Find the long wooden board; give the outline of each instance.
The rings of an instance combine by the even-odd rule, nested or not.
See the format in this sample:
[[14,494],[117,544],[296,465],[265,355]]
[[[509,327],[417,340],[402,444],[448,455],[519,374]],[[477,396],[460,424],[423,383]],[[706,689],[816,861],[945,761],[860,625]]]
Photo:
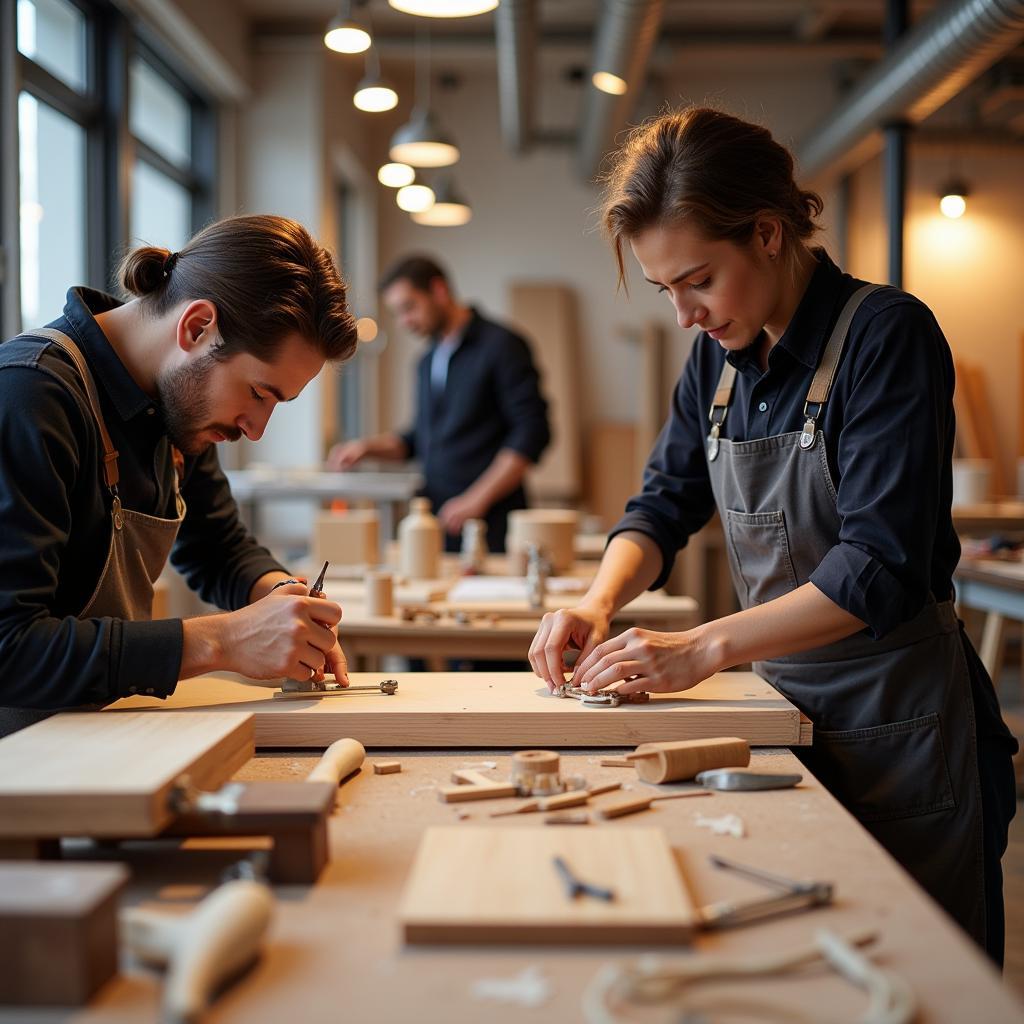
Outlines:
[[167,796],[177,778],[186,774],[198,789],[213,789],[225,781],[254,754],[254,717],[239,706],[227,713],[109,714],[102,712],[68,712],[57,715],[0,740],[0,838],[80,836],[101,837],[146,837],[158,834],[172,819]]
[[[406,942],[423,944],[506,943],[553,944],[640,943],[683,943],[691,936],[696,914],[663,831],[655,828],[587,829],[431,827],[421,840],[399,913]],[[576,878],[612,890],[614,899],[607,901],[584,895],[571,898],[553,862],[561,856]]]
[[[529,673],[398,673],[399,691],[393,697],[375,693],[354,693],[320,699],[275,701],[267,689],[224,677],[208,677],[182,682],[166,702],[138,696],[116,702],[105,712],[153,708],[251,711],[255,717],[256,743],[259,747],[325,747],[340,737],[354,737],[366,746],[383,748],[548,747],[623,747],[643,742],[730,736],[745,738],[753,745],[797,745],[810,743],[810,724],[792,704],[754,673],[721,673],[680,694],[654,695],[649,703],[612,708],[583,706],[577,700],[552,697],[538,678]],[[353,685],[377,684],[382,673],[351,673]]]

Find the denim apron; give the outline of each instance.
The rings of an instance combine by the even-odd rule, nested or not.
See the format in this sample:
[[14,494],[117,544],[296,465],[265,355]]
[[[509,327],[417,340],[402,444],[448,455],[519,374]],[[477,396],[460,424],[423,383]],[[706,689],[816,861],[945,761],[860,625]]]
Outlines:
[[[155,583],[165,566],[185,514],[186,506],[179,489],[178,457],[173,448],[164,469],[169,482],[173,480],[177,516],[171,519],[152,516],[122,507],[117,488],[119,476],[117,456],[102,415],[95,383],[80,349],[67,335],[54,329],[45,328],[24,333],[28,336],[44,338],[57,345],[69,356],[82,379],[91,410],[99,431],[103,448],[101,475],[110,497],[111,536],[106,560],[93,592],[77,618],[116,618],[129,621],[150,620],[152,616]],[[0,737],[49,717],[54,712],[17,708],[0,708]]]
[[[794,751],[807,767],[921,885],[983,946],[986,934],[982,803],[975,735],[975,710],[965,652],[952,602],[930,599],[918,614],[877,641],[863,632],[815,649],[754,664],[754,669],[810,718],[814,726],[813,746]],[[725,531],[731,575],[744,609],[775,599],[803,585],[838,539],[841,523],[822,432],[815,427],[827,400],[854,313],[875,285],[861,287],[845,304],[808,391],[804,430],[738,443],[718,436],[730,404],[736,369],[726,361],[712,405],[706,451],[712,488]]]

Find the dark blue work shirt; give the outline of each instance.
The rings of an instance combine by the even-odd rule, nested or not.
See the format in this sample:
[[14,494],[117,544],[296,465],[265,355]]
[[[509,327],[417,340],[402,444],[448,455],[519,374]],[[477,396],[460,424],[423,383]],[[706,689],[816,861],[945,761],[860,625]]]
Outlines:
[[[920,300],[894,288],[884,287],[865,299],[853,320],[831,393],[817,427],[823,431],[841,522],[838,538],[809,580],[832,601],[865,622],[876,639],[914,616],[932,593],[938,601],[952,597],[952,575],[961,550],[951,519],[954,373],[950,349],[932,313]],[[649,536],[662,548],[663,570],[653,587],[663,585],[678,550],[715,512],[704,443],[709,429],[708,414],[725,358],[739,371],[721,436],[742,442],[802,430],[805,398],[830,333],[845,302],[863,283],[842,272],[822,251],[817,251],[818,265],[790,324],[769,355],[767,371],[761,372],[756,346],[728,355],[714,339],[700,332],[673,395],[670,415],[654,447],[644,472],[642,493],[629,500],[625,514],[610,535],[633,529]]]
[[[79,375],[64,352],[45,339],[18,336],[0,347],[0,707],[50,708],[108,702],[136,691],[164,697],[174,690],[180,669],[184,636],[180,620],[140,621],[77,617],[89,601],[104,568],[111,537],[110,497],[101,477],[102,442]],[[63,316],[49,324],[68,335],[79,346],[95,380],[104,420],[119,458],[119,495],[125,508],[164,518],[176,517],[174,493],[165,476],[169,445],[156,404],[133,380],[93,317],[119,304],[114,298],[86,288],[70,289]],[[186,457],[181,489],[188,509],[171,556],[172,563],[205,600],[228,610],[246,605],[253,583],[265,573],[283,568],[253,539],[241,521],[213,446],[197,457]]]
[[[401,435],[411,457],[421,461],[425,482],[423,493],[430,498],[435,512],[448,500],[463,493],[484,473],[501,449],[511,449],[536,463],[550,441],[546,402],[540,393],[539,378],[526,340],[501,325],[484,318],[474,308],[459,345],[450,356],[444,388],[436,393],[431,380],[431,365],[435,344],[430,346],[417,365],[415,417],[412,427]],[[494,505],[487,516],[489,545],[493,551],[503,549],[507,511],[527,506],[521,485]]]

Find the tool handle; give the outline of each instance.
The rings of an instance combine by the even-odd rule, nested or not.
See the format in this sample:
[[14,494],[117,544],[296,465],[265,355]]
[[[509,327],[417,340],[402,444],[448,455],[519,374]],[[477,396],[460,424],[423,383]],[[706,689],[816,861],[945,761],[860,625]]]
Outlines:
[[268,887],[254,881],[238,880],[223,884],[202,901],[188,917],[186,926],[178,932],[178,941],[172,956],[164,988],[163,1017],[167,1024],[190,1024],[198,1021],[214,993],[224,981],[247,965],[258,953],[272,916],[273,898]]
[[359,770],[365,760],[365,750],[362,744],[354,739],[344,738],[336,741],[329,746],[307,777],[306,781],[313,782],[329,781],[336,785],[349,775]]

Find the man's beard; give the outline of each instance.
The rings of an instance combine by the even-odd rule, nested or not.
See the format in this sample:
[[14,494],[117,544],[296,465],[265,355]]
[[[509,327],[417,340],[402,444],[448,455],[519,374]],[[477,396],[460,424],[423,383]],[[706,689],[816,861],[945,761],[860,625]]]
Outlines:
[[187,363],[165,372],[157,379],[157,394],[162,413],[165,431],[173,445],[185,454],[198,455],[212,442],[203,442],[199,437],[205,430],[217,430],[231,440],[238,440],[241,432],[235,427],[223,426],[209,422],[209,408],[208,381],[216,361],[212,354],[206,353],[193,362]]

